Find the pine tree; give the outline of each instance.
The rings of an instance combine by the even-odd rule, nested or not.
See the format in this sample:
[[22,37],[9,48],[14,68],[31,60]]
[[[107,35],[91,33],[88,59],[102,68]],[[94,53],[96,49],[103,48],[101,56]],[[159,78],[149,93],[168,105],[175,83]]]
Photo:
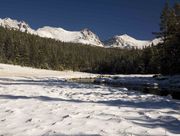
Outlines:
[[176,3],[174,7],[172,8],[169,7],[167,3],[165,6],[165,7],[162,12],[161,21],[161,26],[160,24],[161,30],[161,35],[164,39],[164,43],[162,47],[160,57],[161,55],[161,69],[162,73],[169,74],[176,74],[180,73],[180,34],[180,4]]
[[160,31],[162,32],[158,33],[158,37],[162,37],[165,42],[168,38],[169,23],[169,19],[171,12],[171,11],[168,1],[166,1],[165,5],[162,11],[160,18],[161,22],[160,23]]
[[173,40],[175,40],[173,39],[177,37],[175,36],[179,33],[180,29],[180,4],[178,3],[175,4],[173,8],[170,7],[168,1],[165,3],[164,10],[163,8],[162,13],[160,19],[161,20],[160,25],[160,33],[158,33],[157,37],[162,37],[164,41],[165,42]]
[[[175,32],[177,40],[179,40],[180,40],[180,3],[176,3],[174,6],[174,10],[176,19],[176,25],[175,23],[176,30],[176,34]],[[180,41],[179,41],[179,42],[180,42]]]

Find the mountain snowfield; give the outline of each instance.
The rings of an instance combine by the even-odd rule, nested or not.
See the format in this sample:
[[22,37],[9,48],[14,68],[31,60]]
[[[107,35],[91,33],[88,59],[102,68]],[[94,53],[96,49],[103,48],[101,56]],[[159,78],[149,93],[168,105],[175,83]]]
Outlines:
[[99,39],[94,33],[87,29],[85,29],[79,32],[80,31],[68,31],[61,28],[55,28],[47,26],[46,27],[40,28],[36,31],[38,36],[43,37],[45,37],[54,39],[59,40],[63,42],[70,42],[77,43],[88,44],[98,46],[103,46],[103,45]]
[[50,38],[64,42],[80,43],[90,45],[100,46],[103,47],[103,43],[99,40],[98,36],[94,34],[94,33],[87,29],[83,29],[82,31],[69,31],[65,30],[62,28],[58,28],[46,26],[42,28],[36,29],[38,30],[33,30],[28,24],[23,21],[17,22],[19,21],[8,18],[4,18],[6,19],[0,19],[0,25],[7,28],[12,29],[19,30],[23,32],[27,32],[28,33],[37,35],[41,37]]
[[136,48],[141,49],[152,45],[156,45],[161,42],[161,39],[159,38],[157,38],[151,41],[139,40],[136,39],[126,34],[119,36],[118,35],[104,42],[105,46],[108,47],[124,48]]
[[16,20],[12,20],[11,18],[7,18],[3,19],[0,18],[0,26],[10,29],[19,30],[23,32],[27,32],[31,34],[36,34],[35,30],[31,29],[29,25],[23,21],[19,21],[19,22]]
[[[157,96],[149,94],[145,94],[124,88],[117,88],[100,85],[86,84],[75,83],[66,81],[66,79],[87,77],[86,78],[99,76],[98,75],[78,72],[66,71],[60,71],[43,70],[25,67],[4,64],[0,64],[0,135],[3,136],[179,136],[180,132],[179,126],[180,126],[180,100],[173,100],[169,98]],[[153,75],[127,75],[131,77],[139,77],[141,78],[150,77]],[[126,75],[121,75],[122,77]]]
[[28,24],[23,21],[19,21],[8,18],[4,18],[6,19],[0,19],[0,26],[2,26],[11,29],[19,30],[23,32],[27,32],[28,33],[37,35],[41,37],[50,38],[64,42],[80,43],[88,45],[92,45],[97,46],[109,48],[109,47],[123,48],[136,48],[141,49],[145,47],[151,46],[153,42],[153,45],[156,45],[161,42],[161,39],[160,38],[147,41],[138,40],[125,34],[125,35],[118,36],[114,36],[114,37],[109,39],[104,42],[101,41],[98,36],[88,29],[84,29],[80,31],[68,31],[62,28],[58,28],[54,27],[46,26],[42,28],[36,29],[38,30],[33,30]]

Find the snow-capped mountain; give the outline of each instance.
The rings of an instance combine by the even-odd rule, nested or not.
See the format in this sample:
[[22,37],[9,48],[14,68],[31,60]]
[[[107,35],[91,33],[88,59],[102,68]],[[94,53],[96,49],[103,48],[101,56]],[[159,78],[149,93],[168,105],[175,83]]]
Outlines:
[[62,28],[58,28],[46,26],[37,30],[33,30],[28,24],[23,21],[19,21],[8,18],[4,18],[6,19],[0,19],[0,26],[2,26],[9,29],[20,30],[18,31],[26,32],[32,34],[39,35],[37,36],[43,37],[50,38],[62,41],[62,42],[66,42],[79,43],[98,46],[103,46],[102,42],[99,40],[98,36],[89,30],[87,29],[85,29],[81,31],[69,31],[65,30]]
[[160,38],[152,40],[153,41],[139,40],[138,40],[132,37],[127,35],[128,34],[123,34],[125,35],[115,36],[112,38],[104,42],[105,46],[105,47],[109,47],[124,48],[136,48],[141,49],[145,47],[146,47],[153,45],[151,44],[156,45],[161,42],[161,39]]
[[81,31],[69,31],[65,30],[62,28],[58,28],[46,26],[47,27],[40,28],[36,31],[38,35],[42,37],[46,37],[58,40],[65,42],[70,42],[77,43],[88,44],[98,46],[103,46],[103,45],[99,39],[94,33],[87,29],[85,29]]
[[136,48],[140,49],[153,45],[151,44],[156,45],[161,42],[161,39],[155,39],[151,41],[138,40],[125,34],[125,35],[118,36],[114,36],[114,37],[104,42],[105,43],[101,42],[101,41],[98,36],[88,29],[84,29],[80,31],[68,31],[62,28],[51,27],[47,26],[40,28],[36,30],[32,29],[28,24],[23,21],[19,21],[8,18],[4,18],[6,19],[0,19],[0,26],[2,26],[9,29],[20,30],[18,31],[26,32],[32,34],[37,35],[41,37],[50,38],[64,42],[80,43],[84,44],[97,46],[109,48],[113,47],[122,48]]
[[23,21],[19,21],[19,23],[17,20],[13,20],[9,18],[1,19],[0,17],[0,26],[10,29],[19,30],[23,32],[27,32],[33,34],[35,34],[35,31],[32,29],[31,29],[29,25]]
[[162,39],[163,38],[156,38],[152,40],[151,40],[147,46],[145,47],[149,46],[156,45],[154,46],[158,45],[158,44],[163,42]]

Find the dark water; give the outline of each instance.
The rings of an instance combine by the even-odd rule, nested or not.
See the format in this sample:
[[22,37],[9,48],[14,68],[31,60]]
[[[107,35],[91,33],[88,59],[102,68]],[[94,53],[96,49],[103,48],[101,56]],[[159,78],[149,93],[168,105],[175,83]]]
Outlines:
[[89,79],[85,78],[87,79],[73,79],[72,81],[74,82],[86,84],[92,84],[105,86],[109,86],[115,88],[113,87],[118,88],[127,88],[128,90],[139,91],[146,94],[153,94],[161,96],[170,96],[174,99],[176,99],[180,100],[180,92],[179,88],[163,87],[159,87],[149,86],[145,85],[147,86],[141,85],[143,86],[137,85],[138,86],[134,85],[133,86],[131,85],[127,85],[129,84],[123,85],[116,85],[112,84],[96,83],[95,84],[94,79]]
[[180,91],[176,90],[178,89],[172,88],[165,88],[155,87],[151,87],[145,86],[147,87],[143,86],[132,86],[134,87],[130,86],[126,86],[125,87],[129,89],[127,90],[133,90],[142,92],[146,94],[153,94],[162,96],[166,96],[171,95],[171,96],[173,99],[177,99],[180,100]]

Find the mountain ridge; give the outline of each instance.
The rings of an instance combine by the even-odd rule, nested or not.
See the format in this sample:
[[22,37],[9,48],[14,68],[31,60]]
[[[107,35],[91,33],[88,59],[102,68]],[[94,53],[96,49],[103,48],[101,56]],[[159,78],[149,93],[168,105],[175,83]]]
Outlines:
[[149,46],[154,45],[156,45],[161,42],[161,38],[156,38],[152,40],[138,40],[126,34],[122,34],[124,35],[117,35],[105,41],[104,40],[104,44],[106,47],[117,48],[135,48],[142,49]]
[[0,26],[10,29],[13,29],[32,34],[37,35],[41,37],[54,39],[57,40],[64,42],[80,43],[88,45],[103,47],[108,48],[122,48],[122,49],[126,48],[130,49],[132,48],[136,48],[141,49],[153,45],[151,44],[156,45],[161,42],[161,39],[159,38],[147,41],[143,40],[138,40],[126,34],[122,35],[116,35],[109,39],[104,41],[104,42],[100,40],[100,38],[94,33],[90,30],[86,28],[82,30],[78,31],[69,31],[64,29],[60,27],[55,27],[45,26],[36,30],[32,29],[26,22],[22,21],[18,21],[10,18],[6,18],[2,19],[0,17]]

